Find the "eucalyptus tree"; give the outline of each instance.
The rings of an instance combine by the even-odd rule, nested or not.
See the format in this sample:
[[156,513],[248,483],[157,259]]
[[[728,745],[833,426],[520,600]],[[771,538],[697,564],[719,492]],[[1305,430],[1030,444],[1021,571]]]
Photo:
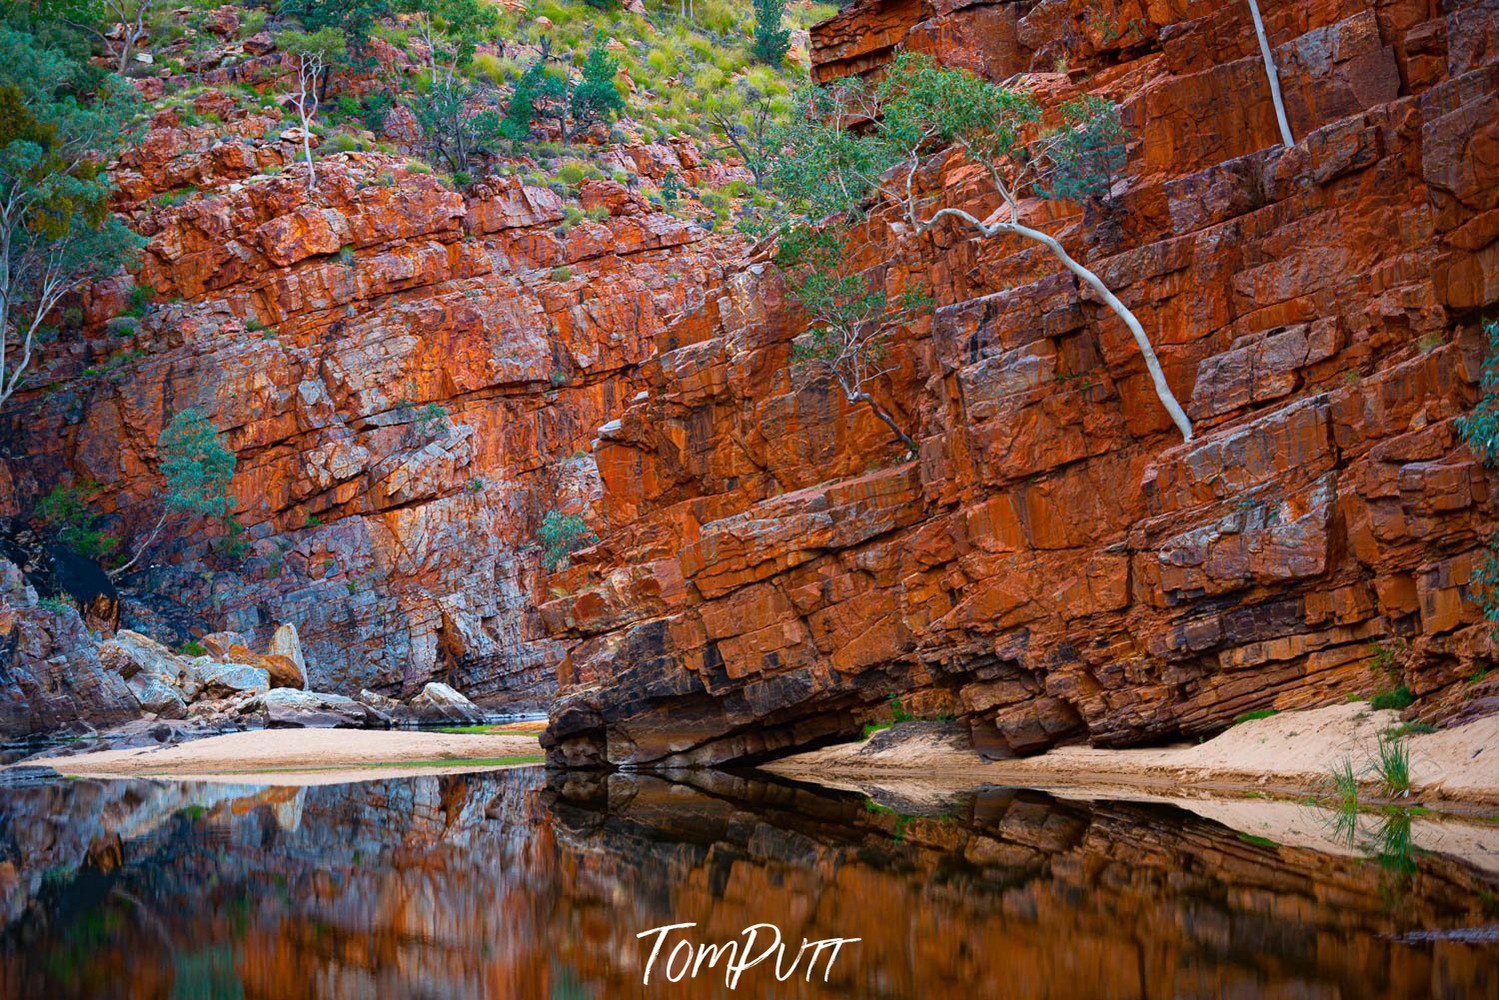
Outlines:
[[917,443],[870,390],[878,380],[896,370],[888,355],[891,328],[911,319],[930,305],[920,288],[908,288],[892,300],[884,288],[852,265],[847,246],[849,235],[838,226],[791,225],[783,230],[777,249],[776,263],[787,274],[791,289],[810,319],[809,328],[796,340],[791,353],[793,383],[799,391],[822,379],[834,382],[850,405],[866,407],[891,430],[910,453],[917,453]]
[[25,384],[39,346],[65,297],[91,281],[117,271],[143,242],[109,213],[110,186],[104,170],[105,162],[132,136],[137,105],[132,91],[116,76],[99,77],[87,65],[21,27],[0,22],[0,48],[7,56],[0,64],[0,406]]
[[[854,79],[804,91],[777,141],[773,180],[801,225],[855,217],[874,206],[887,205],[897,210],[897,235],[915,239],[947,223],[982,240],[1014,235],[1041,245],[1096,295],[1128,328],[1141,354],[1159,400],[1186,441],[1192,438],[1192,425],[1169,387],[1153,345],[1136,316],[1096,273],[1073,257],[1056,237],[1026,220],[1027,196],[1107,200],[1114,178],[1124,163],[1125,132],[1114,104],[1088,96],[1063,106],[1058,128],[1042,128],[1040,104],[1027,92],[991,84],[966,71],[941,67],[928,56],[903,52],[876,86]],[[957,206],[936,207],[917,181],[925,166],[953,156],[980,169],[1001,199],[998,209],[983,218]]]
[[295,61],[296,89],[289,94],[300,120],[304,158],[307,166],[307,188],[310,192],[316,189],[316,173],[311,144],[311,127],[320,103],[320,82],[324,72],[347,53],[347,41],[343,30],[332,27],[325,27],[309,32],[287,30],[277,37],[278,45]]
[[197,410],[189,408],[178,412],[158,436],[158,450],[165,487],[160,514],[153,528],[138,542],[131,558],[109,574],[117,578],[135,565],[150,549],[168,522],[180,515],[225,517],[230,507],[228,491],[236,466],[236,455],[227,448],[214,424]]

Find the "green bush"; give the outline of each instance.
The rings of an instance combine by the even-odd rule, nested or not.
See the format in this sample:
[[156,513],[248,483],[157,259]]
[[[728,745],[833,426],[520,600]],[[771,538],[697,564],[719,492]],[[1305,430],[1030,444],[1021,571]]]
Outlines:
[[1396,688],[1378,693],[1371,698],[1370,703],[1372,708],[1402,710],[1414,703],[1414,695],[1409,687],[1403,684]]
[[753,48],[757,58],[768,65],[777,66],[783,61],[790,47],[790,32],[781,27],[786,5],[785,0],[753,0],[755,19]]
[[88,503],[95,488],[92,483],[86,483],[81,487],[58,485],[37,504],[36,515],[43,523],[54,530],[59,541],[86,558],[99,560],[114,551],[119,545],[119,539],[104,534],[94,527],[96,516]]
[[565,514],[553,510],[546,515],[536,538],[543,551],[543,564],[549,573],[567,565],[571,554],[595,544],[599,539],[579,514]]

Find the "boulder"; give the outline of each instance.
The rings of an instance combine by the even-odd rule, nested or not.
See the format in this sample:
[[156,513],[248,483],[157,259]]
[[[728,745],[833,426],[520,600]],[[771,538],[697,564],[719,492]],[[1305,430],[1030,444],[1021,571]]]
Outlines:
[[248,641],[245,636],[237,632],[227,631],[209,633],[197,640],[214,659],[222,661],[230,659],[229,650],[235,646],[248,646]]
[[387,715],[353,699],[340,695],[283,688],[276,688],[261,696],[258,701],[265,712],[267,728],[388,728],[391,720]]
[[306,685],[305,673],[288,657],[280,655],[260,655],[252,652],[246,647],[237,645],[230,648],[228,660],[232,662],[247,665],[266,671],[270,679],[270,686],[303,689]]
[[439,682],[428,682],[420,693],[410,700],[410,707],[421,722],[445,722],[467,724],[483,723],[486,714],[467,698],[449,686]]
[[135,679],[143,673],[175,691],[182,702],[190,702],[201,693],[202,683],[194,662],[173,652],[166,647],[145,635],[123,628],[110,640],[99,646],[100,663],[122,676],[140,698],[140,691],[146,688],[146,681]]
[[244,663],[219,663],[205,657],[195,661],[202,695],[207,697],[228,698],[244,693],[263,694],[271,689],[270,675],[264,668]]
[[125,679],[125,683],[143,711],[151,713],[160,719],[185,719],[187,707],[186,703],[179,690],[167,682],[158,674],[140,671]]
[[[296,627],[288,622],[278,627],[272,637],[266,651],[267,658],[280,657],[290,661],[290,666],[294,672],[294,682],[283,683],[277,686],[306,688],[307,666]],[[272,671],[273,681],[278,677],[277,673]]]
[[387,714],[395,714],[406,709],[403,705],[395,699],[379,694],[368,689],[361,689],[355,699],[372,708]]

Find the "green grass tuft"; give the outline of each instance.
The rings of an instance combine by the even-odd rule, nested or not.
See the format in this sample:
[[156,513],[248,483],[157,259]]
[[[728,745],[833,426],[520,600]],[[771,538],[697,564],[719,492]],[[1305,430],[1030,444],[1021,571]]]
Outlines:
[[1281,713],[1281,709],[1267,708],[1243,713],[1235,717],[1233,721],[1235,725],[1254,720],[1272,717]]
[[1381,692],[1370,699],[1371,707],[1375,709],[1389,709],[1402,710],[1414,703],[1414,696],[1409,687],[1403,684],[1393,689]]
[[1374,767],[1384,792],[1391,797],[1402,797],[1408,795],[1411,788],[1409,747],[1405,739],[1382,734],[1378,739]]

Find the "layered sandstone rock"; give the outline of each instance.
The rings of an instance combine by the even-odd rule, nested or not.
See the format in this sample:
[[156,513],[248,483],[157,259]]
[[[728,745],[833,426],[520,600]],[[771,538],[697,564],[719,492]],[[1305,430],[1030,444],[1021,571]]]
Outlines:
[[[0,460],[0,475],[20,514],[59,481],[95,482],[105,531],[139,539],[155,519],[160,487],[155,440],[173,413],[192,406],[213,419],[239,457],[231,512],[242,533],[180,520],[129,583],[125,624],[164,637],[224,628],[261,650],[279,622],[298,625],[298,647],[249,658],[225,648],[219,659],[264,668],[275,684],[409,697],[439,674],[472,698],[517,707],[538,707],[550,697],[563,646],[541,630],[531,591],[537,527],[549,509],[589,515],[600,486],[588,443],[634,394],[633,369],[652,355],[672,316],[700,310],[739,243],[653,206],[612,180],[587,183],[583,203],[610,214],[565,225],[563,200],[552,190],[497,176],[462,192],[399,156],[351,153],[322,158],[317,193],[309,195],[279,114],[211,90],[198,98],[223,124],[185,125],[177,112],[159,113],[142,142],[114,164],[121,214],[149,239],[135,281],[155,294],[144,317],[125,316],[130,278],[101,283],[85,296],[82,328],[50,350],[33,393],[15,399],[1,419],[27,452]],[[743,171],[677,145],[620,149],[650,171],[721,181]]]
[[[1038,205],[1035,212],[1140,316],[1199,432],[1189,445],[1172,432],[1126,330],[1038,248],[1014,240],[979,243],[945,229],[914,243],[879,212],[866,223],[867,258],[892,292],[921,280],[938,299],[931,321],[897,334],[884,402],[921,441],[919,460],[907,463],[883,426],[827,389],[793,392],[785,364],[800,322],[772,268],[760,263],[729,276],[703,322],[679,328],[645,369],[647,388],[605,431],[596,450],[608,530],[602,545],[557,577],[543,620],[570,648],[549,736],[556,762],[621,766],[719,761],[853,733],[895,693],[916,713],[956,712],[989,755],[1033,752],[1066,740],[1115,745],[1212,732],[1246,710],[1334,701],[1406,681],[1422,699],[1450,693],[1494,653],[1469,585],[1494,526],[1496,475],[1473,461],[1452,424],[1476,399],[1482,311],[1499,300],[1499,13],[1488,3],[1263,3],[1298,145],[1282,149],[1245,4],[937,3],[873,0],[853,6],[814,32],[819,77],[877,72],[901,43],[1000,80],[1021,71],[1050,107],[1087,90],[1119,101],[1135,140],[1109,206]],[[927,180],[937,201],[986,213],[997,203],[968,169],[936,159]]]

